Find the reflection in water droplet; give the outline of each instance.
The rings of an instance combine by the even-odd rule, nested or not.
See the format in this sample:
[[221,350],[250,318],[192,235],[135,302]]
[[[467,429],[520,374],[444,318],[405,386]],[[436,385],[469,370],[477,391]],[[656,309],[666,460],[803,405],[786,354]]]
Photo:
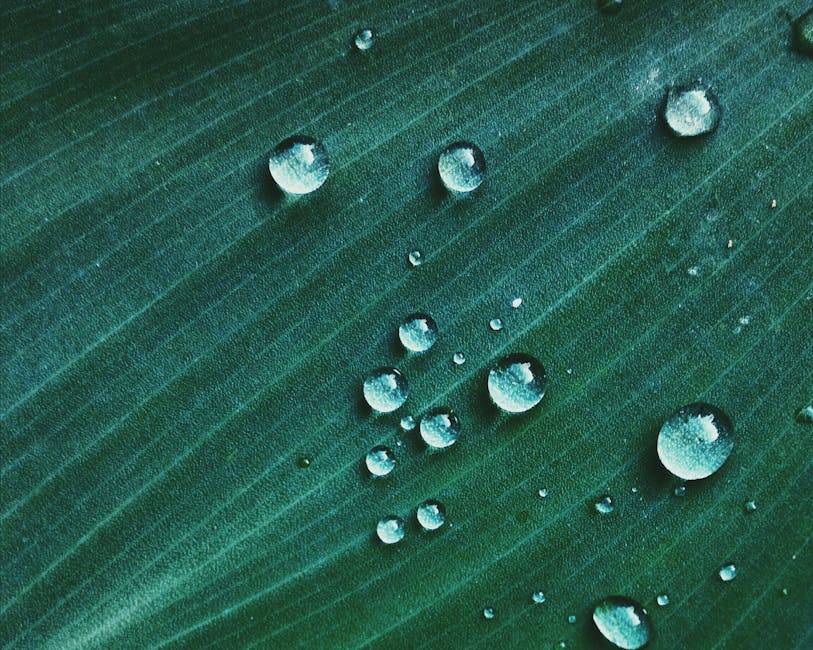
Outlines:
[[487,382],[489,395],[494,404],[504,411],[511,413],[523,413],[535,406],[542,400],[545,391],[546,377],[545,369],[537,359],[529,355],[521,353],[514,353],[500,358],[490,369]]
[[604,515],[609,514],[613,512],[615,507],[612,497],[608,495],[603,495],[594,505],[595,509],[601,514]]
[[663,110],[663,118],[671,132],[678,137],[695,137],[713,132],[719,124],[722,112],[718,100],[711,90],[698,82],[689,86],[673,87],[668,90]]
[[793,34],[793,44],[796,50],[809,56],[813,56],[813,8],[811,8],[793,22],[792,30]]
[[453,356],[453,362],[457,365],[461,365],[465,363],[466,359],[466,358],[463,352],[456,352]]
[[751,500],[750,500],[745,503],[744,508],[746,512],[752,512],[756,510],[757,508],[755,501]]
[[494,618],[494,609],[491,607],[486,607],[483,611],[483,617],[488,620],[490,620]]
[[395,457],[391,449],[385,446],[375,446],[367,453],[365,461],[368,470],[373,476],[380,477],[385,476],[392,472],[396,464]]
[[734,564],[733,563],[727,564],[720,568],[718,574],[720,578],[723,582],[727,582],[731,581],[735,578],[737,574],[737,570]]
[[535,604],[541,604],[546,602],[546,598],[545,594],[541,591],[535,591],[532,595],[532,602]]
[[495,331],[499,331],[503,329],[503,323],[502,319],[498,318],[494,318],[489,321],[489,326],[491,330]]
[[662,607],[666,606],[669,604],[670,600],[668,595],[664,593],[663,594],[659,594],[656,599],[657,604]]
[[407,350],[420,353],[429,350],[437,339],[438,327],[435,321],[430,315],[423,313],[415,313],[406,317],[399,327],[399,338],[402,344]]
[[389,515],[380,519],[377,525],[376,532],[379,539],[386,544],[394,544],[399,542],[404,538],[405,532],[405,528],[404,521],[400,518],[394,515]]
[[813,405],[807,405],[797,411],[796,417],[796,421],[801,424],[809,424],[813,423]]
[[600,633],[611,643],[617,647],[627,650],[636,650],[645,646],[650,640],[652,631],[647,612],[639,603],[625,596],[611,596],[601,601],[595,608],[593,614],[593,620]]
[[414,417],[410,415],[405,415],[407,416],[402,417],[400,421],[400,427],[405,431],[411,431],[415,428],[416,424]]
[[407,380],[398,369],[390,367],[381,367],[370,372],[364,380],[363,385],[364,398],[373,410],[383,413],[392,412],[401,406],[407,399],[409,390]]
[[420,250],[415,249],[408,254],[408,260],[411,266],[415,267],[420,266],[423,262],[424,257]]
[[471,192],[481,184],[485,176],[486,165],[483,153],[477,146],[469,142],[460,141],[451,144],[440,154],[438,162],[438,170],[441,179],[446,188],[454,192],[465,193]]
[[613,15],[619,13],[622,7],[622,0],[598,0],[597,5],[600,11],[606,14]]
[[444,505],[438,501],[434,500],[427,500],[420,505],[417,510],[417,519],[422,528],[426,531],[433,531],[438,529],[445,523],[446,513]]
[[269,159],[269,170],[277,185],[285,192],[298,195],[311,193],[320,187],[325,181],[329,172],[329,160],[327,150],[324,144],[310,137],[298,135],[284,140],[277,145],[272,152]]
[[680,478],[687,480],[695,480],[708,477],[719,469],[729,456],[733,448],[733,427],[729,419],[723,411],[716,407],[705,403],[693,403],[680,408],[668,418],[662,426],[658,436],[657,445],[658,456],[666,469]]
[[365,51],[370,49],[374,44],[374,35],[371,29],[361,29],[354,35],[354,44],[358,51]]
[[437,408],[425,414],[420,423],[420,434],[425,443],[430,447],[436,449],[443,449],[448,447],[455,443],[460,434],[461,428],[461,423],[458,417],[451,409],[445,408]]

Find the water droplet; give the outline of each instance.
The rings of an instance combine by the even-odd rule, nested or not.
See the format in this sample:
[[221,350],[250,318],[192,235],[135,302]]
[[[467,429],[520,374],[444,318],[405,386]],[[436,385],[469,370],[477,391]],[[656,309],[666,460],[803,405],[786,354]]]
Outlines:
[[463,352],[456,352],[453,356],[453,362],[457,365],[461,365],[465,363],[466,359],[466,358]]
[[793,43],[796,50],[809,56],[813,56],[813,8],[811,8],[794,21],[792,27],[793,39]]
[[312,462],[310,457],[303,455],[299,455],[296,461],[297,466],[301,468],[308,468]]
[[568,616],[568,623],[571,624],[575,624],[577,619],[576,615],[572,614]]
[[651,638],[652,631],[647,612],[639,603],[625,596],[611,596],[601,601],[595,608],[593,614],[593,620],[600,633],[611,643],[617,647],[626,650],[636,650],[645,646]]
[[398,369],[390,367],[380,367],[370,372],[364,380],[363,385],[363,392],[365,400],[373,410],[383,413],[388,413],[397,409],[406,401],[409,392],[407,380]]
[[524,353],[513,353],[499,359],[489,372],[487,383],[490,397],[496,406],[509,413],[523,413],[535,406],[542,400],[545,391],[546,377],[545,369],[537,359]]
[[405,431],[413,431],[416,425],[416,422],[413,416],[408,415],[401,418],[400,423],[400,427]]
[[512,308],[517,309],[523,304],[523,298],[519,297],[512,300],[511,305]]
[[664,607],[668,605],[670,601],[669,597],[666,593],[662,593],[657,596],[656,601],[659,606]]
[[731,581],[735,578],[737,574],[737,570],[734,564],[732,563],[722,566],[719,571],[718,574],[720,578],[723,582],[727,582]]
[[411,251],[408,255],[408,260],[411,266],[415,267],[419,266],[423,263],[424,257],[420,250],[415,249]]
[[504,325],[502,319],[498,318],[494,318],[489,321],[489,325],[490,329],[494,331],[498,331],[502,330]]
[[541,591],[534,591],[531,597],[534,604],[541,604],[546,602],[546,598],[545,594]]
[[668,90],[663,111],[663,118],[672,133],[679,137],[695,137],[713,132],[719,124],[722,111],[715,95],[709,88],[698,82],[689,86],[673,87]]
[[781,593],[783,596],[787,596],[788,594],[789,593],[787,588],[783,588],[781,589]]
[[631,492],[633,493],[637,493],[638,491],[638,490],[637,486],[632,486],[631,488]]
[[756,502],[752,500],[748,500],[744,505],[744,508],[746,512],[752,512],[756,510],[757,508]]
[[697,277],[699,274],[699,268],[698,266],[694,266],[687,269],[688,276],[689,275],[693,277]]
[[613,512],[615,507],[612,497],[608,495],[603,495],[594,505],[595,509],[601,514],[604,515],[609,514]]
[[459,141],[451,144],[440,154],[438,162],[438,170],[441,179],[446,188],[454,192],[467,193],[477,188],[484,180],[486,168],[485,158],[482,151],[475,145],[469,142]]
[[298,195],[311,193],[320,187],[325,181],[329,172],[329,161],[327,149],[324,144],[310,137],[298,135],[284,140],[277,145],[272,152],[269,159],[269,170],[277,185],[285,192]]
[[354,44],[358,51],[365,51],[370,49],[374,45],[375,39],[373,32],[369,29],[361,29],[354,35]]
[[542,498],[546,498],[548,495],[548,489],[543,487],[538,490],[538,496]]
[[395,457],[391,449],[385,446],[375,446],[367,453],[365,461],[367,468],[371,475],[378,477],[382,477],[391,473],[395,466],[396,462]]
[[406,317],[399,327],[399,337],[402,344],[409,351],[421,353],[430,349],[437,339],[438,327],[435,321],[430,315],[423,313],[415,313]]
[[708,477],[719,469],[729,456],[733,448],[733,427],[729,419],[723,411],[716,407],[705,403],[694,403],[682,407],[670,416],[662,426],[658,436],[657,445],[658,456],[666,469],[680,478],[687,480],[695,480]]
[[404,538],[405,532],[405,527],[404,522],[401,518],[394,515],[389,515],[380,519],[377,525],[376,532],[379,539],[385,544],[394,544],[399,542]]
[[487,607],[483,609],[483,617],[488,620],[490,620],[494,618],[494,609],[491,607]]
[[796,414],[796,421],[801,424],[809,424],[813,423],[813,404],[809,404],[798,410]]
[[420,505],[417,509],[417,519],[422,528],[427,531],[433,531],[438,529],[445,523],[446,515],[445,506],[437,500],[427,500]]
[[598,0],[597,5],[601,12],[610,15],[614,15],[620,12],[622,5],[622,0]]
[[687,489],[685,484],[681,484],[681,485],[676,486],[674,490],[674,495],[677,497],[681,497],[685,496]]
[[455,443],[460,434],[461,428],[461,423],[458,417],[451,409],[445,408],[437,408],[424,415],[420,424],[420,434],[425,443],[430,447],[437,449],[443,449],[448,447]]

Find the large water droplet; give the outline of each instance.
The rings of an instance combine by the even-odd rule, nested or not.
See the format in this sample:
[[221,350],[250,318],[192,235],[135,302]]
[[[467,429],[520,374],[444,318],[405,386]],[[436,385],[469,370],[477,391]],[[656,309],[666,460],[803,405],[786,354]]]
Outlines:
[[495,612],[494,614],[494,609],[491,607],[487,607],[483,609],[483,617],[488,620],[490,620],[494,618]]
[[423,313],[415,313],[406,317],[399,327],[399,337],[402,344],[407,350],[414,352],[423,352],[428,350],[436,342],[438,331],[438,326],[434,320],[430,315]]
[[813,57],[813,8],[811,8],[794,21],[792,29],[793,33],[793,46],[800,52]]
[[600,514],[605,515],[609,514],[613,512],[615,508],[614,502],[611,496],[607,495],[603,495],[594,505],[595,508]]
[[593,614],[593,620],[600,633],[611,643],[617,647],[626,650],[634,650],[644,647],[650,640],[652,631],[647,612],[639,603],[625,596],[611,596],[601,601],[595,608]]
[[448,447],[455,443],[460,434],[461,428],[461,423],[458,417],[451,409],[445,408],[437,408],[424,415],[420,424],[420,434],[425,443],[430,447],[437,449],[443,449]]
[[597,5],[600,11],[606,14],[613,15],[619,13],[622,7],[622,0],[598,0]]
[[373,476],[380,477],[388,475],[394,469],[396,462],[395,457],[391,449],[385,446],[375,446],[367,453],[365,461],[368,470]]
[[715,130],[720,121],[722,110],[716,97],[710,89],[698,82],[689,86],[673,87],[668,90],[663,110],[663,118],[672,133],[679,137],[693,137],[707,134]]
[[362,51],[366,51],[373,47],[375,40],[374,33],[369,29],[364,28],[358,31],[354,37],[354,44],[357,50]]
[[297,135],[281,141],[273,150],[269,159],[269,169],[273,178],[280,188],[287,193],[300,195],[311,193],[320,187],[325,181],[329,172],[329,161],[327,149],[324,144],[307,136]]
[[385,544],[394,544],[399,542],[404,538],[405,532],[405,527],[404,522],[401,518],[394,515],[389,515],[380,519],[377,525],[376,532],[379,539]]
[[520,413],[525,412],[538,404],[544,396],[546,380],[546,374],[545,369],[539,361],[530,355],[519,353],[514,353],[500,358],[490,370],[487,383],[489,394],[494,404],[504,411],[511,413]]
[[416,513],[417,519],[422,528],[427,531],[434,531],[444,525],[446,517],[446,513],[444,505],[440,502],[435,500],[427,500],[418,507]]
[[737,573],[736,566],[732,563],[725,565],[721,567],[718,573],[719,577],[723,582],[727,582],[731,581],[736,577]]
[[662,426],[657,441],[657,451],[662,464],[673,474],[685,480],[695,480],[708,477],[721,467],[733,449],[733,426],[723,411],[716,407],[705,403],[693,403],[680,408],[670,416]]
[[545,594],[541,591],[534,591],[531,596],[533,604],[541,604],[546,602],[546,598]]
[[365,400],[373,410],[383,413],[388,413],[397,409],[406,401],[409,392],[407,380],[398,369],[390,367],[381,367],[370,372],[364,380],[363,385],[363,392]]
[[473,191],[484,181],[486,165],[483,153],[477,146],[469,142],[459,141],[451,144],[440,154],[438,162],[438,170],[441,179],[446,188],[455,192],[466,193]]

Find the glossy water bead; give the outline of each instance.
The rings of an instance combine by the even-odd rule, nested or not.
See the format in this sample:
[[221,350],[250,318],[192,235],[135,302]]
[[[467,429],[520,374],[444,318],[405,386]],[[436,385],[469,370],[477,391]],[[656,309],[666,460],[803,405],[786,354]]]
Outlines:
[[367,454],[365,460],[366,466],[371,475],[375,477],[382,477],[390,474],[395,467],[396,462],[394,454],[391,449],[383,445],[379,445],[371,449]]
[[330,164],[327,149],[324,144],[310,137],[301,135],[295,135],[280,142],[273,150],[269,158],[269,170],[274,180],[281,189],[287,193],[299,195],[311,193],[320,187],[324,183],[328,176]]
[[374,32],[370,29],[366,28],[358,30],[354,37],[354,44],[357,50],[362,51],[366,51],[373,47],[375,40]]
[[444,449],[454,444],[460,435],[461,423],[457,415],[450,409],[443,407],[434,409],[423,416],[420,425],[420,434],[425,443],[430,447],[436,449]]
[[363,381],[363,392],[365,400],[375,412],[388,413],[396,410],[406,401],[409,391],[407,380],[398,369],[390,367],[380,367],[370,372]]
[[677,477],[687,480],[696,480],[708,477],[719,469],[730,455],[734,443],[733,426],[726,414],[717,407],[704,403],[693,403],[680,408],[665,421],[659,433],[657,443],[657,453],[664,467]]
[[542,400],[545,391],[546,377],[545,369],[537,359],[524,353],[514,353],[500,358],[490,369],[487,382],[488,392],[494,404],[504,411],[511,413],[523,413],[535,406]]
[[639,603],[625,596],[612,596],[604,599],[596,605],[592,617],[595,625],[604,638],[616,647],[626,650],[636,650],[645,646],[649,641],[652,635],[652,629],[647,612]]
[[694,137],[710,133],[716,129],[720,121],[722,110],[716,97],[710,89],[699,83],[686,86],[673,87],[668,90],[663,109],[663,118],[670,131],[676,136],[684,138],[689,137]]
[[426,531],[433,531],[438,529],[444,525],[446,518],[446,512],[445,507],[441,502],[434,500],[426,500],[417,508],[416,515],[417,519],[421,527]]
[[398,332],[400,341],[406,350],[413,352],[424,352],[430,349],[437,339],[438,331],[438,327],[434,319],[429,315],[425,313],[413,313],[406,317],[400,325]]
[[446,188],[454,192],[467,193],[477,188],[484,180],[486,168],[486,162],[482,151],[472,143],[464,141],[459,141],[451,144],[440,154],[438,162],[438,171],[441,179]]
[[394,515],[389,515],[380,519],[376,528],[376,533],[381,542],[385,544],[394,544],[399,542],[404,538],[405,532],[405,526],[404,522],[401,518]]

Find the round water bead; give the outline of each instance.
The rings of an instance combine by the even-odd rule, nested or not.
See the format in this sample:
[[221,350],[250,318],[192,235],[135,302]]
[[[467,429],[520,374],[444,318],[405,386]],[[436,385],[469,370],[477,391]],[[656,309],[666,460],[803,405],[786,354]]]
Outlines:
[[396,462],[394,454],[391,449],[383,445],[379,445],[371,449],[367,454],[365,460],[366,466],[371,475],[378,477],[382,477],[391,473],[395,466]]
[[504,324],[501,318],[496,317],[489,320],[489,328],[493,331],[498,331],[503,330]]
[[494,609],[491,607],[487,607],[483,609],[483,617],[488,620],[490,620],[494,618],[495,612],[494,614]]
[[737,570],[734,564],[730,563],[721,567],[718,573],[719,577],[723,582],[727,582],[731,581],[735,578],[737,574]]
[[665,593],[662,593],[657,596],[656,600],[657,604],[661,607],[663,607],[667,606],[670,602],[669,596]]
[[394,544],[399,542],[404,538],[405,532],[405,526],[404,522],[401,518],[394,515],[389,515],[380,519],[377,525],[376,532],[379,539],[385,544]]
[[593,620],[600,633],[614,646],[627,650],[634,650],[644,647],[649,641],[652,635],[652,630],[647,612],[639,603],[625,596],[611,596],[598,603],[593,612]]
[[499,359],[492,367],[489,372],[487,383],[489,395],[494,404],[504,411],[511,413],[523,413],[535,406],[542,400],[545,391],[546,377],[545,369],[539,361],[532,356],[522,353],[513,353]]
[[661,462],[668,471],[680,478],[687,480],[695,480],[708,477],[720,468],[729,456],[734,444],[732,423],[723,411],[716,407],[705,403],[693,403],[682,407],[670,416],[662,426],[657,439],[657,452]]
[[418,506],[416,514],[418,522],[425,531],[433,531],[438,529],[444,525],[446,517],[445,507],[441,502],[434,500],[427,500]]
[[274,180],[281,189],[287,193],[299,195],[311,193],[320,187],[325,181],[328,175],[330,165],[327,149],[324,144],[308,136],[296,135],[281,141],[272,151],[269,160],[269,170]]
[[461,365],[465,363],[466,359],[465,354],[462,352],[456,352],[453,356],[453,361],[455,365]]
[[365,400],[373,410],[383,413],[388,413],[397,409],[406,401],[409,392],[407,380],[398,369],[390,367],[380,367],[370,372],[363,382],[363,392]]
[[373,47],[375,40],[374,32],[366,27],[365,29],[361,29],[354,35],[354,44],[357,50],[362,51],[366,51]]
[[420,250],[416,249],[409,252],[408,257],[409,264],[414,267],[420,266],[423,262],[424,258],[423,254]]
[[716,97],[710,89],[699,82],[688,86],[673,87],[668,90],[663,110],[663,119],[672,133],[679,137],[694,137],[710,133],[715,130],[719,123],[722,114],[722,110]]
[[448,447],[455,443],[460,435],[461,427],[461,423],[457,415],[450,409],[442,407],[434,409],[423,416],[420,425],[420,434],[425,443],[430,447],[436,449],[443,449]]
[[451,144],[440,154],[438,162],[438,171],[441,179],[446,188],[454,192],[467,193],[477,188],[484,180],[486,168],[486,162],[482,151],[475,145],[469,142],[459,141]]
[[406,317],[399,327],[399,338],[403,346],[408,350],[414,352],[424,352],[431,348],[437,339],[438,327],[435,321],[430,315],[423,313],[415,313]]

